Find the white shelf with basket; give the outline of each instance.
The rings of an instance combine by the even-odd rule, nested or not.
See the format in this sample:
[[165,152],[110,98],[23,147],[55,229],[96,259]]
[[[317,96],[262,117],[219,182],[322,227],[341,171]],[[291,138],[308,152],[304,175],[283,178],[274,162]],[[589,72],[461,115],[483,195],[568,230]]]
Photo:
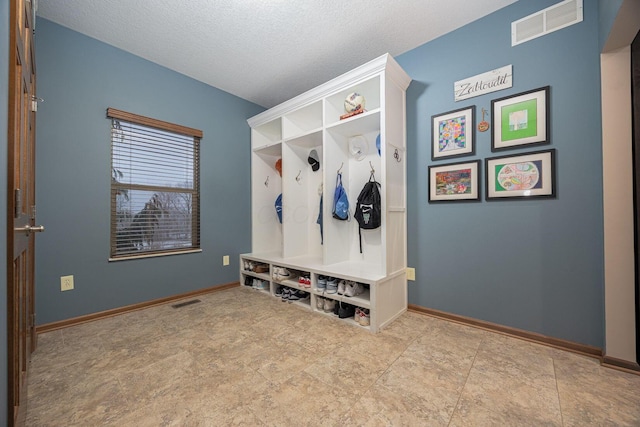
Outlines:
[[[326,314],[315,306],[318,298],[328,298],[370,311],[370,332],[378,332],[407,309],[406,249],[406,101],[405,92],[411,80],[391,56],[386,54],[347,73],[249,119],[252,138],[251,150],[252,230],[252,252],[241,256],[241,284],[252,274],[243,269],[244,259],[267,264],[270,270],[268,292],[274,296],[279,284],[272,276],[273,268],[280,267],[308,273],[312,280],[307,307],[312,311]],[[362,251],[360,251],[359,226],[353,216],[358,195],[372,174],[381,185],[382,225],[375,230],[362,230]],[[353,297],[322,294],[315,286],[320,275],[357,282],[366,286],[366,293]],[[332,218],[333,194],[338,170],[349,198],[351,220],[343,221]],[[355,92],[361,94],[365,101],[364,112],[343,119],[345,98]],[[275,199],[282,193],[282,223],[275,212]],[[319,167],[314,171],[311,153],[318,159]],[[290,282],[286,285],[298,289],[298,283]],[[318,221],[319,213],[322,219],[322,235]],[[320,195],[324,206],[320,212]]]

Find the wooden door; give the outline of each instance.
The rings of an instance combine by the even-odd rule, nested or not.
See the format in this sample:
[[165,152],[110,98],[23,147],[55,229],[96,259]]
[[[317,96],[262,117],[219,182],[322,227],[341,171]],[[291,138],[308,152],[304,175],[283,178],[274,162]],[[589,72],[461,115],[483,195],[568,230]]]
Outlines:
[[41,231],[42,227],[35,227],[35,188],[34,177],[35,155],[35,55],[33,43],[33,18],[30,0],[10,0],[10,11],[9,109],[7,215],[7,316],[8,338],[8,391],[9,425],[23,425],[26,417],[27,373],[30,356],[36,345],[34,303],[34,231]]
[[635,290],[636,302],[635,306],[636,358],[636,363],[640,364],[640,32],[638,32],[631,44],[631,65],[632,121],[633,127],[632,144],[634,156],[633,162],[635,186],[634,204],[635,254]]

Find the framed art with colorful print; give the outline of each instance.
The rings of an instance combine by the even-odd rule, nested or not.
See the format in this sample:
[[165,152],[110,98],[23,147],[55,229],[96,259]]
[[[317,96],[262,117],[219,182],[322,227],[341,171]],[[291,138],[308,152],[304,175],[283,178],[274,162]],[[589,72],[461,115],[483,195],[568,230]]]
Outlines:
[[492,152],[528,145],[548,144],[550,142],[549,135],[549,98],[550,86],[544,87],[491,101],[492,116],[491,114],[492,142],[491,148]]
[[474,139],[475,106],[472,106],[432,116],[432,160],[437,160],[443,158],[448,158],[460,156],[471,155],[475,153]]
[[512,198],[538,198],[543,197],[554,198],[556,194],[555,171],[555,149],[534,152],[518,155],[510,155],[485,159],[486,195],[486,201]]
[[429,203],[440,202],[467,201],[480,201],[480,188],[479,184],[480,176],[480,160],[475,161],[455,163],[443,165],[429,166],[428,171]]

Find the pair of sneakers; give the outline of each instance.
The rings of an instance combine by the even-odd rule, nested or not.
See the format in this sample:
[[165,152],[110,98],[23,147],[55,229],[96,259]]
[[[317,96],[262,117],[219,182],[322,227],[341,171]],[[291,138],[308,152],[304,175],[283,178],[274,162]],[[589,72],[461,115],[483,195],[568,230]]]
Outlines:
[[370,313],[369,309],[363,309],[359,307],[356,307],[354,316],[354,320],[359,324],[362,326],[369,326],[370,324]]
[[290,302],[304,300],[310,297],[309,293],[301,290],[289,288],[284,286],[281,290],[281,296],[282,300]]
[[302,286],[306,288],[310,288],[311,286],[311,280],[309,275],[301,275],[299,278],[298,283]]
[[243,260],[243,269],[247,271],[253,271],[255,264],[253,261]]
[[339,295],[343,295],[347,297],[351,297],[359,295],[364,292],[364,286],[360,283],[353,281],[341,280],[338,284],[337,292]]
[[338,279],[333,277],[327,277],[326,280],[326,288],[325,292],[328,294],[333,294],[337,293],[338,289]]
[[355,311],[356,307],[353,305],[340,301],[337,305],[338,305],[338,308],[337,313],[333,312],[341,319],[349,318],[353,318],[355,315]]
[[274,266],[272,276],[275,281],[281,281],[286,280],[292,278],[292,277],[291,273],[286,269],[287,268]]
[[252,284],[252,288],[255,289],[260,290],[264,290],[268,289],[268,281],[255,278],[254,277]]
[[328,279],[327,276],[321,275],[319,275],[316,282],[316,289],[321,292],[323,292],[326,290],[327,280]]
[[329,313],[334,312],[334,311],[336,307],[336,301],[332,299],[320,297],[318,296],[316,299],[316,307],[319,312],[321,310],[327,313]]

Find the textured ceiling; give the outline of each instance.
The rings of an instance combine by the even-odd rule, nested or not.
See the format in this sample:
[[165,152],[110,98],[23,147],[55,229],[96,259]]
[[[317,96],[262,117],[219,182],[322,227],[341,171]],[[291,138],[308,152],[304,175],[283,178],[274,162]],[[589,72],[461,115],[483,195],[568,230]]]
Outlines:
[[517,0],[355,0],[348,1],[316,0],[39,0],[37,15],[265,107],[271,107],[314,87],[387,52],[396,56],[512,3]]

